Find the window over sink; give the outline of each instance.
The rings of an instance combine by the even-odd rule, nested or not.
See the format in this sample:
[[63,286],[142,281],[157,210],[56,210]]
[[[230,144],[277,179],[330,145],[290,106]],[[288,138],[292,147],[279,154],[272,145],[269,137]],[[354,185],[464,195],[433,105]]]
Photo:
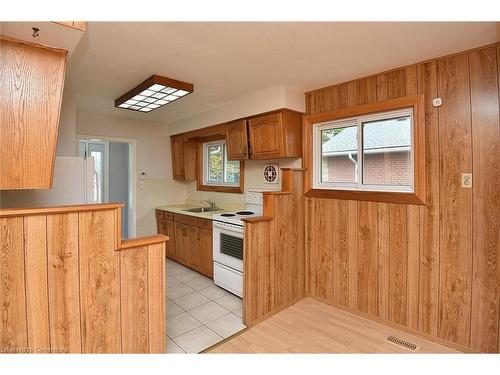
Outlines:
[[242,162],[238,161],[228,161],[226,140],[217,140],[215,141],[202,143],[201,148],[201,156],[200,161],[201,173],[201,184],[198,180],[198,190],[204,190],[242,193]]

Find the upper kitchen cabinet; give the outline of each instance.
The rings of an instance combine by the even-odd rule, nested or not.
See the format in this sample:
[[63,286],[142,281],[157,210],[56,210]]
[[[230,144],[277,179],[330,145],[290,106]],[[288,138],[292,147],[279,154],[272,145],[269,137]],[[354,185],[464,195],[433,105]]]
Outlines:
[[194,180],[196,177],[196,160],[197,146],[196,142],[192,141],[185,142],[183,135],[175,135],[171,137],[171,144],[172,160],[173,178],[176,180],[181,180],[185,181]]
[[250,146],[250,159],[269,159],[293,157],[301,157],[302,153],[302,113],[284,109],[279,111],[253,117],[248,120],[248,130]]
[[46,189],[51,188],[61,104],[63,91],[67,51],[34,44],[3,38],[0,41],[0,101],[1,105],[0,124],[0,190],[29,189]]
[[228,160],[245,160],[249,158],[248,143],[247,120],[238,120],[226,124],[226,136],[227,154]]

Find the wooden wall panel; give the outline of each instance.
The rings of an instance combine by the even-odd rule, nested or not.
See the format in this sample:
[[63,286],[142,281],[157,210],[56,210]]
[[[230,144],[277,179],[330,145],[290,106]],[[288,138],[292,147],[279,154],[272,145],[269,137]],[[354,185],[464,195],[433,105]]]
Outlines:
[[471,241],[472,198],[471,189],[461,189],[461,173],[472,173],[470,93],[468,55],[462,54],[438,61],[438,88],[439,94],[445,104],[439,109],[439,133],[441,169],[440,192],[441,201],[440,210],[440,287],[438,333],[439,337],[465,346],[469,345],[470,329],[472,256]]
[[438,109],[432,105],[432,99],[438,97],[437,70],[437,63],[433,61],[425,64],[418,64],[418,92],[424,94],[425,100],[425,125],[426,147],[426,184],[427,206],[420,206],[420,224],[421,228],[420,239],[419,300],[419,316],[418,329],[426,333],[437,336],[438,320],[439,265],[440,247],[439,235],[440,179],[439,146]]
[[[422,333],[429,334],[456,344],[487,352],[498,352],[500,348],[499,313],[500,275],[498,269],[499,221],[499,87],[500,45],[492,46],[397,69],[327,88],[328,95],[321,89],[306,93],[306,113],[313,114],[334,110],[332,105],[318,104],[318,98],[333,97],[337,86],[346,92],[346,106],[352,106],[416,94],[424,94],[425,101],[426,183],[426,206],[402,205],[372,202],[327,200],[323,198],[306,198],[307,293],[345,307],[345,269],[348,269],[349,309],[364,312]],[[461,186],[461,173],[473,173],[474,178],[472,190]],[[443,104],[439,107],[432,106],[432,99],[442,97]],[[346,215],[349,220],[347,250],[345,239]],[[332,246],[324,245],[330,238],[327,229],[332,231]]]
[[78,213],[47,215],[48,290],[49,296],[50,334],[51,347],[70,353],[81,353],[80,301],[78,261],[79,257],[78,240]]
[[407,206],[398,204],[389,204],[389,210],[390,214],[389,223],[390,234],[389,243],[389,267],[390,271],[389,298],[389,320],[402,325],[406,325],[407,319],[407,245]]
[[332,297],[334,302],[344,306],[349,306],[349,208],[348,201],[344,200],[332,200],[333,207],[332,212],[332,224],[333,240],[332,245],[333,257],[336,261],[332,263],[333,283],[333,292]]
[[500,258],[498,228],[500,221],[500,144],[499,119],[497,111],[499,105],[498,88],[497,56],[495,46],[481,51],[470,52],[472,128],[473,154],[473,171],[483,171],[474,174],[472,194],[473,192],[473,265],[471,347],[484,352],[498,352],[500,273]]
[[47,256],[47,238],[46,215],[41,215],[37,216],[28,216],[24,218],[24,239],[26,294],[26,309],[28,336],[28,346],[38,351],[46,353],[50,352],[50,337],[48,303]]
[[165,298],[166,286],[165,284],[166,276],[165,264],[166,250],[165,242],[159,244],[149,245],[148,252],[148,300],[149,344],[149,353],[166,353],[166,300]]
[[82,331],[82,352],[87,353],[116,353],[121,352],[119,291],[118,287],[120,279],[119,270],[118,253],[113,253],[116,242],[115,214],[114,210],[79,213],[80,280]]
[[24,245],[23,217],[15,217],[13,218],[0,218],[0,253],[1,257],[0,270],[0,320],[1,324],[0,339],[0,347],[5,352],[19,348],[23,348],[27,347],[27,329],[26,316],[24,268]]
[[378,203],[372,202],[358,202],[358,236],[357,255],[358,281],[357,296],[358,304],[357,308],[361,311],[375,315],[378,315],[378,224]]
[[[125,250],[120,252],[121,283],[120,296],[121,300],[122,348],[122,353],[144,353],[148,351],[149,345],[148,339],[149,335],[148,306],[148,277],[147,273],[148,261],[148,257],[147,248],[139,248],[137,249]],[[132,334],[125,334],[128,330]]]
[[87,205],[80,208],[74,206],[19,210],[0,210],[0,314],[0,352],[5,353],[164,353],[166,341],[165,290],[165,239],[162,235],[121,241],[117,248],[117,237],[121,205]]
[[[303,219],[297,219],[297,215],[304,212],[303,169],[284,169],[283,174],[282,192],[264,194],[264,217],[245,220],[244,259],[244,314],[243,318],[246,325],[253,325],[269,316],[294,303],[304,296],[304,282],[306,278],[304,273],[306,269],[316,269],[316,265],[309,265],[305,267],[304,243],[314,239],[307,237]],[[308,285],[322,293],[331,292],[332,278],[328,276],[326,280],[317,280],[312,273]],[[320,251],[328,251],[325,239],[321,239],[322,246]],[[320,257],[331,257],[327,254]],[[308,206],[307,211],[312,209]]]

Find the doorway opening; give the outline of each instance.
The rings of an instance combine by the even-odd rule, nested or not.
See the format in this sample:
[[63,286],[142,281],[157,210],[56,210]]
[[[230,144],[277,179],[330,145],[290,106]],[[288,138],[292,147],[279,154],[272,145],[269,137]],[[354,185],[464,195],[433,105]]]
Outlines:
[[136,237],[136,188],[135,184],[136,168],[136,160],[135,156],[136,148],[136,140],[130,139],[96,136],[79,135],[77,138],[78,142],[78,152],[80,157],[93,157],[94,161],[93,195],[96,202],[100,203],[121,202],[125,205],[122,209],[122,238]]

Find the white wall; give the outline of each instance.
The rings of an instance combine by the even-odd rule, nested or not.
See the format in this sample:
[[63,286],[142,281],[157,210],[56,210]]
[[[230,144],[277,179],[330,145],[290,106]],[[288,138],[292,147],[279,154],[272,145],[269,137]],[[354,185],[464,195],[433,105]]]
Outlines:
[[141,172],[145,172],[148,176],[148,180],[141,184],[137,181],[137,236],[142,236],[156,233],[156,226],[154,208],[158,206],[172,204],[183,203],[186,198],[186,188],[184,184],[173,180],[169,137],[166,133],[162,124],[148,121],[140,121],[133,119],[117,117],[94,113],[84,112],[77,112],[77,122],[76,131],[78,135],[102,136],[135,139],[137,143],[137,166],[136,173],[137,179]]
[[65,94],[63,97],[59,126],[56,153],[57,156],[78,156],[76,145],[76,116],[77,112],[76,107],[76,99],[74,95],[70,94]]

